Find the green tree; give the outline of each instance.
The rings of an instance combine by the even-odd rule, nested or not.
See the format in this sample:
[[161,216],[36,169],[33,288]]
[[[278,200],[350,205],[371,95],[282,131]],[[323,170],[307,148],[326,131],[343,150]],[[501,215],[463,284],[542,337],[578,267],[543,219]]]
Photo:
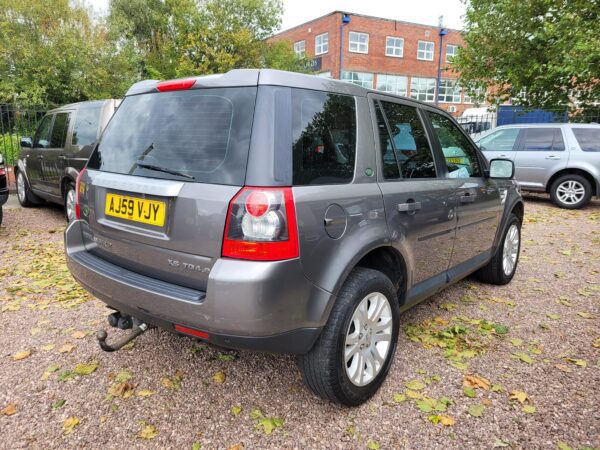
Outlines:
[[595,0],[470,0],[467,5],[465,30],[464,34],[465,44],[453,62],[460,75],[462,85],[473,93],[478,87],[488,87],[488,100],[503,102],[509,99],[526,106],[548,108],[570,105],[576,100],[576,106],[584,108],[600,100],[600,40],[598,36],[600,19],[600,3]]
[[69,102],[107,97],[121,96],[135,77],[135,68],[130,65],[131,57],[126,48],[120,49],[115,42],[110,41],[106,27],[92,22],[86,9],[80,6],[72,6],[68,0],[0,0],[0,101],[18,101],[32,103],[64,104]]

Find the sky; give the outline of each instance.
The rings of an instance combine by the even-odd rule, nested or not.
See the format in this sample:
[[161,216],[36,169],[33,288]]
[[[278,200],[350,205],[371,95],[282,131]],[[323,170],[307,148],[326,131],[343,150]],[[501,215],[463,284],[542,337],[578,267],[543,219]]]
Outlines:
[[[284,0],[284,12],[281,29],[285,30],[336,10],[419,23],[430,25],[437,25],[439,16],[444,15],[444,25],[450,28],[461,29],[463,25],[462,16],[465,10],[464,4],[459,0],[328,0]],[[97,11],[102,12],[107,10],[109,0],[84,0],[90,5]]]

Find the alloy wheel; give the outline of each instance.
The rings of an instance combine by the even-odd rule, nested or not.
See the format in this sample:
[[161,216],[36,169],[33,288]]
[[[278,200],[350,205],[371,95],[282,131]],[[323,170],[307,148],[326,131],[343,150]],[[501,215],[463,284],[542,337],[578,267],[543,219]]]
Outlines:
[[65,202],[65,207],[66,211],[67,219],[70,222],[75,219],[75,203],[76,205],[75,197],[75,193],[74,189],[70,188],[69,188],[66,195]]
[[502,261],[504,273],[506,276],[510,276],[513,272],[517,262],[519,247],[520,236],[519,235],[519,229],[517,225],[513,223],[509,228],[506,235],[503,247],[503,257]]
[[21,203],[24,203],[26,199],[25,184],[25,182],[23,174],[19,171],[17,177],[17,192],[18,198]]
[[578,203],[582,201],[585,195],[585,187],[579,182],[575,180],[566,180],[557,187],[556,192],[557,197],[559,200],[561,202],[568,205],[573,205]]

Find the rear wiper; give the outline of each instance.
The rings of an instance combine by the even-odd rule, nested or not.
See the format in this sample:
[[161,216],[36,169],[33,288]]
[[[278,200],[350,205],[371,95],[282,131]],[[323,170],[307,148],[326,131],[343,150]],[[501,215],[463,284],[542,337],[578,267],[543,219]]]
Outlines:
[[182,177],[194,180],[195,178],[194,176],[172,169],[166,168],[159,166],[146,163],[142,160],[138,160],[135,162],[136,166],[146,169],[156,171],[167,173],[173,175]]

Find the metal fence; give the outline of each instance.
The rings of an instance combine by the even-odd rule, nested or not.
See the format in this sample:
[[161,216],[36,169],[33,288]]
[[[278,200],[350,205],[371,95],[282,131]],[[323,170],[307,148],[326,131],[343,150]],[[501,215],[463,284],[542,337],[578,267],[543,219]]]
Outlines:
[[15,104],[0,104],[0,153],[4,158],[6,166],[11,166],[15,164],[18,158],[20,150],[20,138],[23,136],[32,136],[35,132],[37,125],[49,107],[45,106],[30,106],[26,107]]

